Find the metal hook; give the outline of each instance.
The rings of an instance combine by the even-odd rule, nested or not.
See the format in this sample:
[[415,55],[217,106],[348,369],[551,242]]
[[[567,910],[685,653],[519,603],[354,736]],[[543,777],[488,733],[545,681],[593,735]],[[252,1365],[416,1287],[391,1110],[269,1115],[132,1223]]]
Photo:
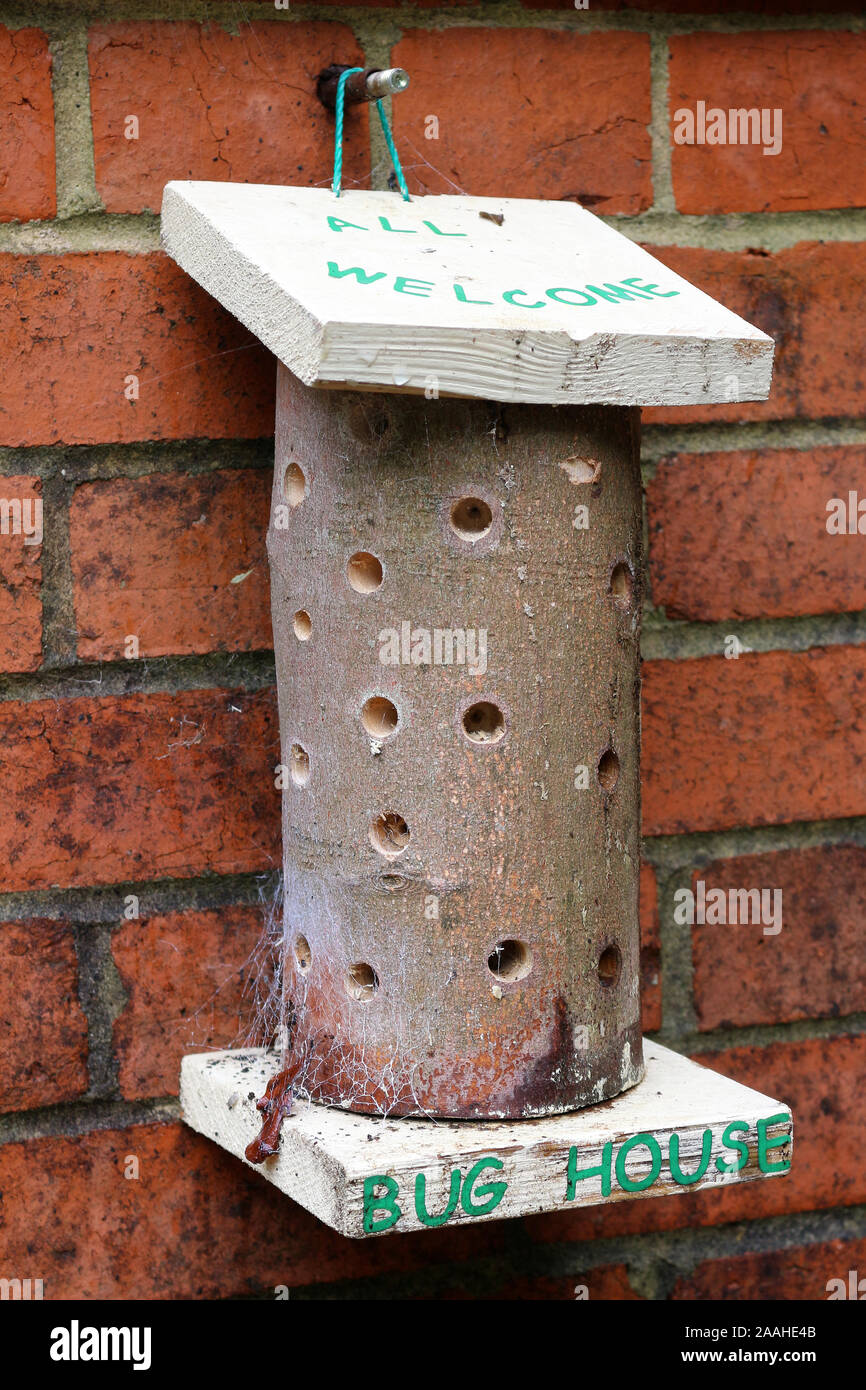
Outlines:
[[[345,82],[345,102],[350,105],[376,101],[406,90],[410,81],[409,74],[402,68],[370,69],[354,72]],[[351,65],[333,64],[320,73],[316,85],[316,94],[323,105],[329,109],[335,109],[337,85],[340,76]]]

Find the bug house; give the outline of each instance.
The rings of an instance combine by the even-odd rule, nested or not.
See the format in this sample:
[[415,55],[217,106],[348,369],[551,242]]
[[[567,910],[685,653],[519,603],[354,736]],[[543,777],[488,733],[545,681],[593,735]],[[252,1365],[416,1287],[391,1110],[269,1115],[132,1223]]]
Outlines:
[[186,1119],[340,1231],[355,1236],[679,1191],[782,1174],[790,1164],[789,1108],[655,1044],[643,1044],[640,1028],[638,890],[640,853],[639,644],[641,569],[640,407],[767,397],[773,342],[574,203],[445,196],[404,199],[396,193],[189,182],[166,187],[161,226],[166,251],[273,352],[278,364],[274,486],[268,541],[283,764],[284,1049],[186,1057],[181,1088]]

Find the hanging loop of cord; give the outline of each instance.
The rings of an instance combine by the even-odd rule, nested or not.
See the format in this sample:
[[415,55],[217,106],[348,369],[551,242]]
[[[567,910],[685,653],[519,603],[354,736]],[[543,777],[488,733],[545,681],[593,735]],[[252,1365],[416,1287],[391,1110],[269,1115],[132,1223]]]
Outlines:
[[[335,108],[336,121],[335,130],[334,168],[332,186],[333,194],[339,198],[341,194],[343,150],[343,137],[345,94],[345,83],[352,74],[365,70],[357,67],[347,69],[340,74],[336,89]],[[396,178],[402,195],[405,201],[410,201],[410,196],[392,134],[383,105],[382,99],[377,99],[376,104],[386,143],[393,165]]]
[[384,108],[382,100],[378,99],[376,105],[386,142],[393,165],[394,171],[404,201],[410,201],[410,196],[399,158]]
[[332,190],[335,196],[339,198],[341,193],[343,146],[343,135],[345,92],[345,84],[350,75],[364,70],[358,67],[346,69],[340,76],[337,85],[335,107],[335,114],[336,118],[335,131],[334,164]]

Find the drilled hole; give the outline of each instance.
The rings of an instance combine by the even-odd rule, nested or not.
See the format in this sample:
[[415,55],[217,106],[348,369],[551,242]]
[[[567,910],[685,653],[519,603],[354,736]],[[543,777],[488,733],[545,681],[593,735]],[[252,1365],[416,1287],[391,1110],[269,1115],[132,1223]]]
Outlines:
[[368,963],[355,963],[348,968],[346,978],[346,988],[350,998],[360,1002],[367,1002],[372,999],[379,986],[379,979],[377,973]]
[[374,847],[382,854],[390,858],[395,858],[405,850],[410,838],[410,832],[406,821],[400,814],[393,811],[384,811],[374,821],[370,830],[370,840]]
[[476,542],[487,534],[492,526],[493,514],[489,505],[482,499],[475,497],[464,497],[456,502],[451,509],[450,524],[453,531],[462,539],[472,543]]
[[294,947],[294,952],[298,970],[303,974],[308,972],[312,964],[312,953],[308,942],[303,935],[299,935],[295,940]]
[[312,626],[309,614],[304,610],[299,610],[294,614],[293,621],[293,626],[294,632],[298,640],[303,641],[308,641],[311,635]]
[[291,752],[290,772],[293,783],[300,788],[308,783],[310,775],[310,760],[308,754],[301,744],[296,743],[292,745]]
[[599,783],[605,791],[612,792],[616,785],[618,780],[620,768],[619,760],[613,749],[609,748],[602,755],[598,764],[597,774]]
[[379,559],[371,553],[365,552],[357,552],[349,559],[347,567],[347,575],[350,586],[357,592],[366,594],[374,592],[381,586],[383,579],[383,568]]
[[303,502],[306,492],[306,477],[298,464],[293,462],[286,468],[284,476],[284,495],[289,506],[295,508]]
[[490,701],[479,701],[467,708],[463,716],[463,728],[468,739],[474,743],[483,744],[496,743],[504,737],[506,730],[505,716],[500,708]]
[[609,591],[615,603],[621,608],[626,609],[631,608],[634,590],[634,578],[630,567],[625,563],[619,563],[613,569],[610,579]]
[[365,703],[361,712],[361,720],[364,728],[371,737],[378,739],[387,738],[396,731],[398,724],[398,712],[396,706],[388,699],[384,697],[371,697]]
[[612,987],[618,982],[621,971],[621,954],[619,948],[615,945],[609,945],[600,955],[598,965],[598,977],[604,987]]
[[532,965],[532,953],[527,944],[515,939],[506,939],[496,944],[488,959],[488,968],[497,979],[510,982],[517,981],[528,975]]

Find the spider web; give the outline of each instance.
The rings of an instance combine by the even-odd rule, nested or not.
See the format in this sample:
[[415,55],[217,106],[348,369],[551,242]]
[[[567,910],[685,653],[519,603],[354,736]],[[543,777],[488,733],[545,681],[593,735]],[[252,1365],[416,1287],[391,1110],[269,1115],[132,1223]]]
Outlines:
[[[292,868],[266,934],[270,939],[258,952],[263,963],[279,952],[281,966],[278,972],[261,971],[257,985],[257,1024],[272,1028],[282,1067],[298,1068],[293,1084],[296,1094],[308,1099],[386,1116],[397,1108],[401,1113],[426,1114],[417,1094],[418,1042],[400,982],[410,951],[399,933],[389,952],[389,989],[377,994],[375,1040],[366,1036],[368,1020],[373,1021],[363,1008],[356,1009],[351,1042],[339,1035],[338,1026],[322,1022],[321,1005],[310,1000],[311,976],[295,968],[295,945],[305,917],[314,918],[316,950],[320,958],[340,961],[346,952],[345,921],[350,920],[353,885],[321,884],[312,911],[307,906],[302,913],[292,906],[308,899]],[[362,978],[351,985],[356,1002],[365,1000],[371,985]],[[447,986],[450,970],[443,965],[441,984]],[[393,1040],[383,1053],[382,1037]],[[303,889],[309,889],[306,874]]]
[[[285,893],[282,873],[258,888],[263,927],[254,947],[242,961],[225,962],[225,974],[200,1004],[180,1021],[166,1026],[170,1032],[183,1032],[184,1048],[245,1049],[265,1047],[273,1054],[273,1073],[289,1068],[295,1072],[292,1083],[296,1097],[384,1116],[398,1109],[400,1114],[429,1115],[417,1095],[418,1041],[398,983],[409,949],[400,945],[389,963],[395,988],[384,991],[377,1001],[377,1040],[366,1043],[364,1008],[358,1011],[361,1028],[350,1041],[340,1037],[336,1026],[322,1026],[321,1004],[317,1010],[309,1006],[310,977],[294,967],[294,945],[298,935],[291,904],[298,896]],[[316,950],[339,960],[345,953],[345,938],[337,926],[338,914],[321,911],[321,905],[333,890],[332,886],[318,899],[316,919]],[[238,975],[243,977],[234,1035],[213,1041],[213,1014],[223,994],[236,991]],[[383,1053],[381,1034],[392,1037],[391,1048]],[[448,985],[449,967],[442,968],[441,986]],[[424,1040],[428,1049],[433,1046],[433,1037]],[[356,997],[364,999],[364,985]]]

